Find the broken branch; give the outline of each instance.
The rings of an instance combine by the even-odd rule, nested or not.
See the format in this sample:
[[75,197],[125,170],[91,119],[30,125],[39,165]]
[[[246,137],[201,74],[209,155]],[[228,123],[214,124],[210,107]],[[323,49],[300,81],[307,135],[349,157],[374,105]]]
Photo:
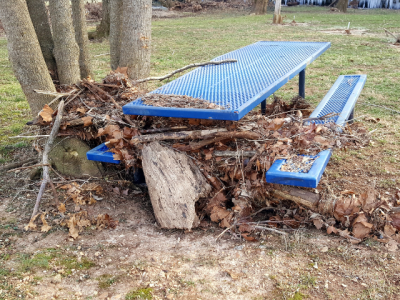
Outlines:
[[228,60],[217,61],[213,61],[201,63],[197,63],[191,64],[176,70],[164,76],[160,77],[150,77],[142,79],[137,80],[136,83],[142,83],[144,82],[157,80],[161,81],[171,77],[176,74],[180,72],[182,72],[188,69],[201,66],[210,65],[219,65],[224,63],[228,63],[237,62],[237,60],[233,59],[226,59]]
[[58,106],[58,112],[52,129],[48,140],[46,143],[45,148],[43,154],[43,165],[45,165],[43,168],[43,178],[39,192],[36,201],[31,218],[34,218],[36,216],[42,196],[46,187],[47,183],[51,181],[49,174],[49,164],[48,155],[51,149],[58,132],[61,123],[64,106],[64,100],[61,100]]

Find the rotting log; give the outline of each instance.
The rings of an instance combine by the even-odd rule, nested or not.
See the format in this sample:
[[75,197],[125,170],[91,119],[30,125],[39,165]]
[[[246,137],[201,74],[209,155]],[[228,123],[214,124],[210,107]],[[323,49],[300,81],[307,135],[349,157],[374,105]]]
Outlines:
[[336,202],[336,198],[330,198],[322,196],[321,195],[310,191],[283,185],[274,184],[274,188],[270,192],[271,196],[281,199],[289,200],[294,202],[300,206],[303,206],[313,211],[321,214],[327,216],[332,216],[334,208]]
[[144,146],[142,153],[142,164],[149,193],[155,216],[157,221],[162,228],[167,228],[190,229],[197,226],[199,222],[198,218],[195,212],[195,202],[200,198],[207,197],[212,188],[198,167],[186,155],[177,152],[169,148],[162,146],[157,142],[152,142]]

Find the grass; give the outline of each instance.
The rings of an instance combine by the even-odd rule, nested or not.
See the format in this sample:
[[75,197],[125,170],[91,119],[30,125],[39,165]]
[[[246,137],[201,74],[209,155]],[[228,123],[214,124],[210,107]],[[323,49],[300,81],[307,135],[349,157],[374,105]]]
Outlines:
[[153,299],[152,293],[153,289],[151,288],[143,288],[139,289],[129,292],[125,297],[126,300],[134,300],[138,299],[149,300]]
[[[386,28],[393,32],[400,32],[400,11],[392,10],[349,10],[348,14],[334,13],[323,7],[300,6],[284,8],[283,13],[290,22],[294,15],[298,26],[271,26],[271,15],[257,16],[242,12],[238,13],[224,12],[205,14],[183,18],[154,20],[152,24],[152,42],[151,75],[161,75],[191,63],[205,61],[260,40],[295,41],[331,41],[331,48],[309,66],[306,79],[306,98],[315,105],[322,99],[340,74],[368,74],[368,79],[356,107],[357,115],[370,115],[391,124],[390,128],[379,123],[369,125],[370,130],[377,128],[381,131],[390,131],[391,135],[386,135],[379,137],[382,145],[386,148],[390,145],[399,145],[399,116],[388,110],[373,106],[371,104],[383,106],[400,111],[398,85],[400,58],[400,47],[391,46],[391,38],[385,35],[382,28]],[[0,147],[11,144],[8,137],[20,133],[26,121],[30,119],[29,108],[21,89],[13,74],[8,57],[5,37],[0,37]],[[95,56],[109,52],[108,40],[90,43],[90,47],[95,75],[98,81],[109,72],[109,55]],[[276,93],[288,100],[297,93],[297,78],[287,84]],[[364,35],[327,34],[324,30],[344,30],[349,21],[353,30],[366,30]],[[392,159],[387,161],[400,169],[400,161]],[[0,162],[7,160],[7,155],[3,155],[4,151],[0,148]],[[162,84],[150,83],[149,90]],[[383,182],[382,186],[388,186],[390,182]],[[300,25],[307,22],[307,26]]]
[[104,274],[95,279],[98,281],[98,285],[100,289],[106,289],[108,288],[115,283],[118,282],[119,278],[118,276],[115,276],[107,274]]

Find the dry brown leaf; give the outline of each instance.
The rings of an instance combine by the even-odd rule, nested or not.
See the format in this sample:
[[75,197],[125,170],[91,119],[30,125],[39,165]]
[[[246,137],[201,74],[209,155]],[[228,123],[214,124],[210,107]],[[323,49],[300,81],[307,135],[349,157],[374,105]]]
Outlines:
[[354,237],[361,239],[362,239],[368,236],[372,230],[373,224],[372,224],[365,222],[357,222],[353,227],[352,232]]
[[372,209],[376,208],[376,204],[380,202],[378,201],[376,201],[376,192],[372,187],[365,192],[360,195],[360,201],[362,205],[362,209],[366,212],[368,212]]
[[231,225],[228,220],[228,216],[227,218],[224,218],[219,224],[220,227],[223,228],[227,228],[231,226]]
[[347,227],[349,227],[353,218],[354,218],[354,214],[358,213],[360,210],[360,205],[361,205],[357,198],[355,198],[341,197],[337,202],[335,206],[334,213],[334,217],[344,225]]
[[69,229],[69,235],[74,239],[76,239],[79,235],[79,231],[76,225],[77,225],[77,222],[75,218],[75,214],[74,216],[73,214],[67,222],[67,226]]
[[210,218],[213,222],[217,222],[223,219],[229,215],[231,213],[224,208],[218,206],[214,206],[211,212]]
[[113,219],[107,214],[102,214],[104,215],[99,215],[97,216],[96,225],[97,229],[110,228],[115,229],[119,222]]
[[89,116],[85,117],[80,118],[82,119],[84,123],[84,127],[85,127],[89,126],[93,124],[92,121],[93,118]]
[[85,114],[86,113],[86,109],[83,107],[79,107],[81,108],[77,108],[76,111],[81,114]]
[[60,213],[64,213],[66,212],[66,208],[64,203],[60,203],[57,207],[57,208]]
[[338,230],[333,226],[329,226],[327,229],[327,233],[329,234],[334,233],[334,234],[338,233]]
[[40,215],[41,220],[43,224],[41,228],[41,232],[48,232],[52,227],[48,225],[47,221],[45,219],[45,213],[44,213]]
[[321,219],[313,219],[313,223],[315,227],[319,230],[323,227],[324,223]]
[[259,241],[255,238],[246,233],[243,233],[241,234],[243,238],[247,241],[252,242],[257,242]]
[[392,225],[388,224],[387,223],[384,227],[384,233],[388,236],[394,238],[392,237],[396,235],[396,230]]
[[42,117],[43,121],[47,122],[51,122],[52,120],[52,115],[54,112],[54,110],[46,104],[43,108],[41,112],[38,114]]
[[128,72],[127,74],[128,68],[129,67],[118,67],[115,71],[115,73],[120,73],[126,76],[127,78],[128,76]]
[[226,270],[226,272],[231,278],[235,280],[240,278],[241,276],[241,274],[230,270]]
[[38,214],[32,218],[28,224],[29,225],[27,225],[24,227],[25,231],[34,230],[37,228],[36,224],[34,223],[37,218],[40,214]]
[[389,252],[395,252],[398,248],[398,244],[395,240],[391,239],[390,239],[388,243],[385,245],[387,248]]

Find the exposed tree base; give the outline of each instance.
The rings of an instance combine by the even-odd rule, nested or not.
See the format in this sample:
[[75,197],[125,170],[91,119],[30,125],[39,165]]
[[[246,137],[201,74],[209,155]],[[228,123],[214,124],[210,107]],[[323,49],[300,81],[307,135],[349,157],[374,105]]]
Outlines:
[[190,229],[197,226],[199,222],[198,218],[195,212],[195,202],[200,198],[207,197],[212,189],[198,167],[185,155],[172,150],[172,149],[162,146],[156,141],[144,146],[142,154],[142,164],[155,216],[158,222],[162,228],[167,228]]
[[281,24],[283,23],[283,19],[282,15],[278,14],[280,15],[275,15],[274,13],[273,20],[273,24]]

